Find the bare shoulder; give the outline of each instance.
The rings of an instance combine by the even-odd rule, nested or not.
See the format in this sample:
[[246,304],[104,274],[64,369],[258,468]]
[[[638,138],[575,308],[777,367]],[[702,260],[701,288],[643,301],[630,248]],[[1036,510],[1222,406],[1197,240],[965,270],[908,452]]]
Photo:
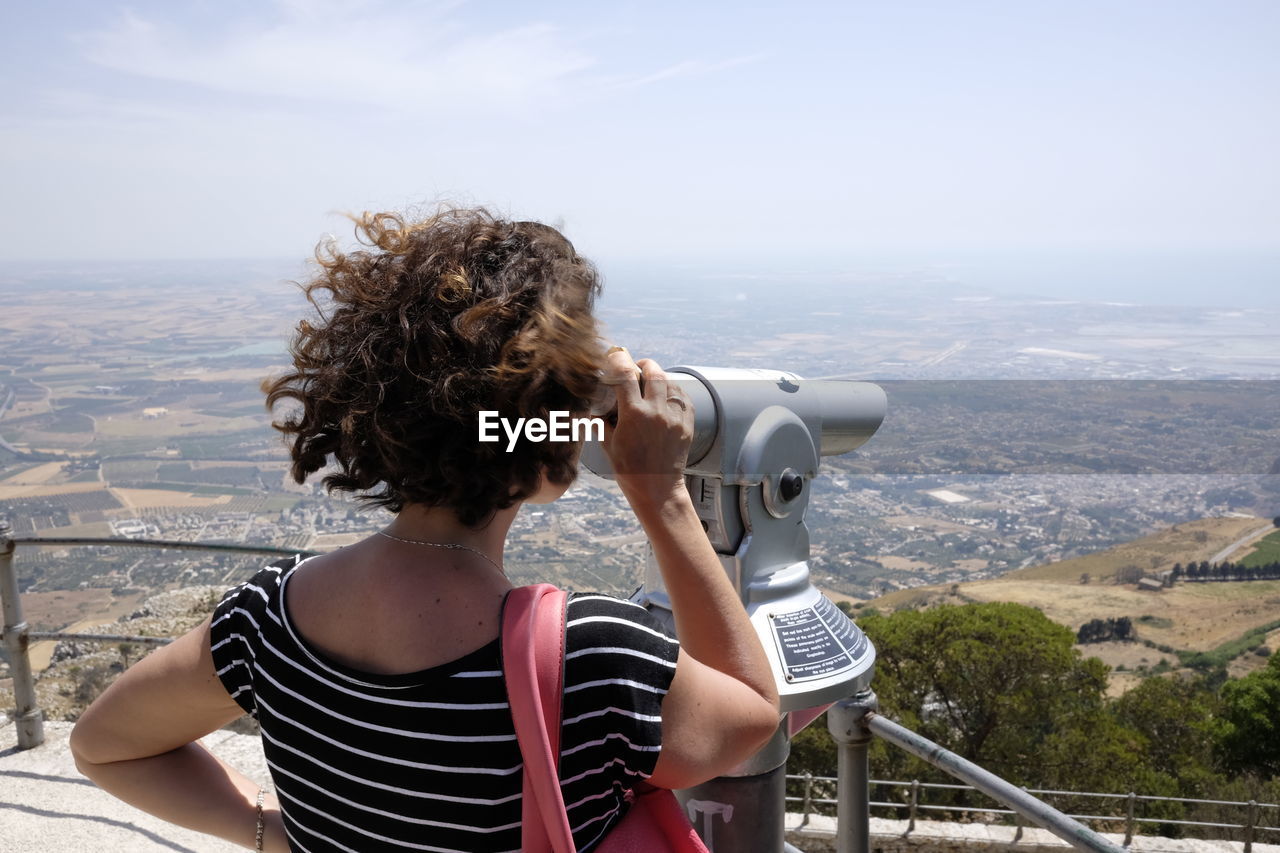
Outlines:
[[365,672],[391,674],[416,672],[451,661],[496,640],[503,597],[510,586],[504,579],[462,570],[446,559],[409,562],[384,558],[376,548],[362,547],[363,543],[308,560],[290,572],[283,585],[281,609],[296,632],[314,649],[334,661]]

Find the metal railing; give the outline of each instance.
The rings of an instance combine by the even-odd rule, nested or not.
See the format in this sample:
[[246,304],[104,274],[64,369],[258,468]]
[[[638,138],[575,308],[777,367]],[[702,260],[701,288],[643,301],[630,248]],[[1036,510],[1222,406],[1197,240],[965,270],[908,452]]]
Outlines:
[[[835,799],[812,797],[811,783],[820,779],[810,776],[803,799],[805,823],[814,805],[835,805],[837,812],[837,849],[842,853],[867,853],[869,849],[870,807],[909,808],[909,832],[913,830],[917,811],[940,810],[1020,816],[1049,830],[1077,848],[1108,853],[1122,853],[1123,849],[1076,820],[1119,821],[1116,816],[1066,815],[1035,797],[1031,793],[1106,796],[1114,795],[1020,789],[955,754],[876,713],[875,695],[869,691],[835,704],[828,712],[828,728],[837,744],[839,773]],[[97,546],[280,555],[311,554],[316,552],[278,547],[163,540],[13,537],[8,523],[0,520],[0,602],[3,606],[3,641],[8,652],[14,691],[18,749],[30,749],[44,742],[42,715],[37,702],[28,651],[32,639],[72,639],[91,642],[128,642],[158,644],[170,642],[173,638],[31,631],[23,617],[14,559],[16,547]],[[869,780],[866,751],[873,733],[969,784],[899,783]],[[1250,853],[1255,830],[1278,831],[1276,827],[1257,824],[1258,810],[1278,808],[1270,804],[1183,800],[1189,802],[1246,805],[1250,813],[1247,824],[1211,823],[1134,817],[1135,801],[1173,799],[1129,794],[1125,845],[1133,838],[1133,827],[1140,823],[1183,824],[1246,829],[1245,853]],[[979,790],[1009,807],[1005,810],[920,804],[920,789],[947,788]],[[870,785],[909,785],[911,792],[908,804],[871,801]]]
[[167,644],[175,638],[111,634],[32,631],[24,618],[14,561],[17,546],[44,547],[76,547],[99,546],[136,548],[160,550],[192,550],[227,553],[266,554],[282,556],[310,555],[316,552],[267,546],[182,541],[115,538],[43,537],[13,537],[8,521],[0,520],[0,607],[3,613],[3,643],[8,655],[15,702],[14,719],[17,729],[17,745],[19,749],[29,749],[44,743],[43,717],[37,703],[34,674],[30,665],[29,648],[32,640],[71,639],[88,642],[124,642],[154,645]]
[[869,745],[873,734],[905,750],[1002,803],[1022,817],[1054,834],[1075,848],[1103,853],[1121,853],[1124,849],[1083,824],[979,766],[877,713],[878,705],[874,692],[868,689],[853,697],[836,703],[827,711],[827,727],[837,745],[838,774],[836,846],[839,853],[869,853],[871,847],[869,834],[871,799],[868,759]]
[[[1042,797],[1075,797],[1117,801],[1123,805],[1123,812],[1114,814],[1066,814],[1074,820],[1105,824],[1124,833],[1123,845],[1127,847],[1141,826],[1192,826],[1240,830],[1244,837],[1244,852],[1250,853],[1257,832],[1280,833],[1280,826],[1260,824],[1265,810],[1275,810],[1274,820],[1280,820],[1280,804],[1141,795],[1135,792],[1113,793],[1026,788],[1025,793]],[[921,812],[938,812],[948,816],[979,815],[1018,816],[1015,810],[955,804],[930,804],[923,801],[921,795],[930,790],[982,792],[972,785],[909,781],[869,779],[869,786],[890,789],[906,789],[903,800],[871,800],[868,807],[893,810],[897,817],[907,819],[906,836],[914,832]],[[799,785],[803,793],[785,797],[786,802],[800,805],[801,827],[808,826],[811,817],[838,806],[838,798],[826,795],[838,789],[838,778],[806,774],[789,774],[786,779]],[[1232,823],[1138,816],[1137,805],[1144,802],[1186,805],[1208,805],[1232,807],[1243,812],[1244,822]],[[1022,821],[1015,821],[1015,840],[1020,839],[1023,826]]]

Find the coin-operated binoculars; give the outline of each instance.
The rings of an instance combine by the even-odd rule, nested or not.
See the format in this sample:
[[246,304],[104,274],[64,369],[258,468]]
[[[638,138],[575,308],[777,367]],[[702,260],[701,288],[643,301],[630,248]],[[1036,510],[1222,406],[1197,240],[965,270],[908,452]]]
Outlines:
[[[781,371],[681,366],[665,371],[688,395],[694,408],[695,430],[684,478],[708,537],[758,633],[773,670],[781,701],[782,719],[775,737],[761,751],[727,775],[678,793],[704,840],[713,851],[780,851],[784,847],[785,767],[791,737],[826,706],[866,688],[871,678],[876,652],[865,634],[811,583],[808,562],[810,542],[805,520],[811,483],[817,473],[820,456],[838,455],[857,448],[877,432],[886,412],[884,391],[871,383],[837,380],[809,380]],[[669,599],[650,549],[643,586],[634,598],[672,625]],[[612,470],[600,444],[585,445],[582,463],[597,475],[611,478]]]

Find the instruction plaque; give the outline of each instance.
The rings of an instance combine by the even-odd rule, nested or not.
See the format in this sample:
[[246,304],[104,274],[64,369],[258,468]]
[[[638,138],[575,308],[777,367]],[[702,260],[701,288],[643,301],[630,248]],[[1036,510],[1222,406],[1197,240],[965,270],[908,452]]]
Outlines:
[[856,665],[866,653],[869,645],[865,634],[826,597],[822,595],[813,606],[799,610],[770,614],[770,624],[787,682],[794,682],[833,675]]

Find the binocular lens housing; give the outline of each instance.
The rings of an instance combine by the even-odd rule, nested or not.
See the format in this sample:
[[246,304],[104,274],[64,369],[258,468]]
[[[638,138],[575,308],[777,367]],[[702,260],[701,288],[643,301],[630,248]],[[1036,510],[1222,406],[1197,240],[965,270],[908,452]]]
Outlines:
[[[721,449],[733,444],[762,411],[772,405],[790,409],[807,425],[820,456],[840,455],[861,446],[877,431],[885,415],[887,403],[883,390],[872,383],[848,380],[807,380],[788,372],[758,369],[677,366],[667,370],[668,381],[682,388],[694,412],[694,434],[687,458],[687,469],[714,476],[728,474],[722,468],[734,465],[736,460],[712,453],[718,442]],[[599,443],[589,442],[583,450],[582,463],[595,474],[612,479],[612,469]],[[616,393],[614,387],[603,384],[590,413],[616,422]]]

